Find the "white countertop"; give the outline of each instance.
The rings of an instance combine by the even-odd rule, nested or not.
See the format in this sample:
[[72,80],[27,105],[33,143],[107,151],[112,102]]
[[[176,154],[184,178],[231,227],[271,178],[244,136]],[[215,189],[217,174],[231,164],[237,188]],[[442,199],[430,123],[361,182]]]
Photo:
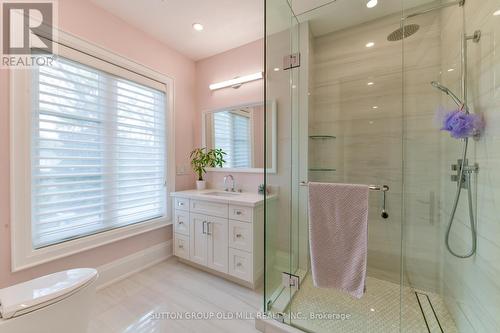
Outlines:
[[[169,194],[174,197],[179,197],[211,201],[252,207],[258,206],[264,203],[264,195],[256,193],[246,192],[226,192],[222,190],[214,189],[207,189],[203,190],[190,190],[174,192]],[[211,195],[208,193],[220,193],[223,195],[227,194],[229,196],[223,196]],[[267,195],[267,199],[271,199],[275,198],[275,194],[271,195]]]

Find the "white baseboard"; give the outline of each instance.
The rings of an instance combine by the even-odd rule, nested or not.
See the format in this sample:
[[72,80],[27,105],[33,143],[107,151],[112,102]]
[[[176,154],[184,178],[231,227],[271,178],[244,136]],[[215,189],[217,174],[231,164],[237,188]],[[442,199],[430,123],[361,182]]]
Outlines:
[[171,257],[173,254],[172,240],[168,240],[168,241],[158,244],[138,252],[98,267],[99,277],[97,281],[97,288],[98,290],[106,287],[133,274],[152,266]]

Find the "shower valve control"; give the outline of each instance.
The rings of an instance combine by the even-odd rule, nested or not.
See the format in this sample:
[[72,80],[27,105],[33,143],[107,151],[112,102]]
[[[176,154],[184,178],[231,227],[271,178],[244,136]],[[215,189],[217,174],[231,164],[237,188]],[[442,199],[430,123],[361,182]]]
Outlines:
[[[456,164],[451,165],[451,170],[457,173],[451,176],[451,181],[454,182],[460,183],[462,188],[468,188],[468,179],[472,173],[479,173],[479,165],[476,163],[470,166],[467,159],[463,160],[459,159]],[[463,167],[463,172],[462,170]]]

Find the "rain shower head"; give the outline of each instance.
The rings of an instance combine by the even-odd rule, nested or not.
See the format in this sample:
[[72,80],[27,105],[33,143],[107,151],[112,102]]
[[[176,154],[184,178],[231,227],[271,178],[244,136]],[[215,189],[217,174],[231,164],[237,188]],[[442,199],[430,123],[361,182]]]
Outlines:
[[402,27],[394,31],[387,36],[387,40],[392,42],[402,40],[403,38],[407,38],[416,33],[420,28],[420,26],[416,24],[408,24],[410,25],[405,25]]
[[452,100],[456,103],[458,107],[462,108],[464,105],[464,103],[448,88],[436,81],[432,81],[431,84],[434,87],[438,89],[452,98]]

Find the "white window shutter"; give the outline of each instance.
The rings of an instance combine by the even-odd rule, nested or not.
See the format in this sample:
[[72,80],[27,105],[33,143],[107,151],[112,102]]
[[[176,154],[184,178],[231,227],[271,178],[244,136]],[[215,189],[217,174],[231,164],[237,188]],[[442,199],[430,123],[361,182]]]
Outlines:
[[32,232],[33,246],[37,248],[127,225],[137,223],[164,216],[166,212],[165,169],[165,112],[166,96],[164,92],[64,58],[59,57],[52,67],[38,67],[33,77],[34,98],[33,103],[32,140]]

